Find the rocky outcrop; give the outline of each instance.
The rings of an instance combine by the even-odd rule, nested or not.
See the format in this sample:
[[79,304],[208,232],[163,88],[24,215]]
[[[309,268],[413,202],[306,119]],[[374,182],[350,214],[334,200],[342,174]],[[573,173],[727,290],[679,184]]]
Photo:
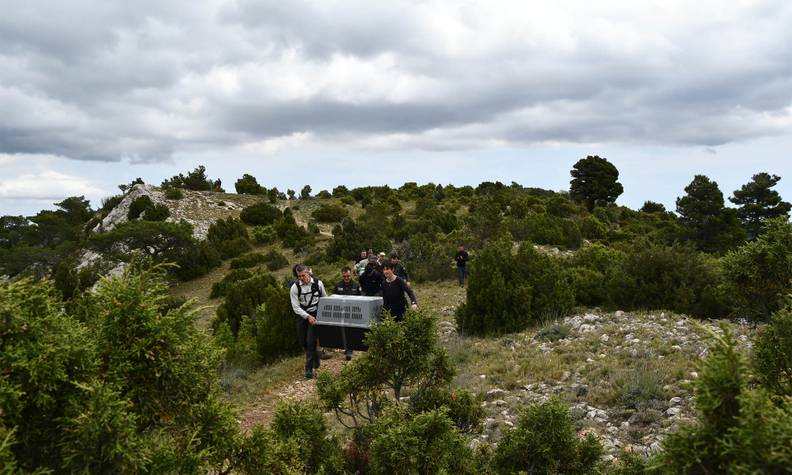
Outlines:
[[106,232],[128,221],[127,217],[130,206],[134,200],[144,195],[149,196],[153,203],[167,206],[170,212],[170,217],[165,221],[170,222],[187,221],[193,228],[193,236],[200,240],[206,239],[209,227],[217,220],[231,216],[237,216],[243,207],[258,201],[260,198],[238,195],[229,195],[220,193],[183,190],[184,197],[177,200],[166,199],[164,192],[159,188],[151,185],[143,184],[133,186],[120,203],[108,213],[106,217],[91,231],[96,232]]

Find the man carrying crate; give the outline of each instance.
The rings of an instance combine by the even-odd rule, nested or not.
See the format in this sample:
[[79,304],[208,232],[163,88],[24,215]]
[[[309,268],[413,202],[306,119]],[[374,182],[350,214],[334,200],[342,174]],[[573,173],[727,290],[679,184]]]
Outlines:
[[[359,283],[352,279],[352,270],[347,266],[341,268],[342,280],[335,285],[334,292],[335,295],[355,295],[359,296],[362,295],[361,287]],[[347,361],[351,360],[353,352],[351,349],[345,349],[345,357]]]
[[317,339],[315,329],[319,298],[327,295],[322,281],[311,276],[308,267],[299,264],[295,269],[298,279],[290,288],[290,297],[292,308],[295,314],[298,341],[306,353],[305,378],[309,379],[313,377],[313,370],[320,367],[320,360],[317,348]]

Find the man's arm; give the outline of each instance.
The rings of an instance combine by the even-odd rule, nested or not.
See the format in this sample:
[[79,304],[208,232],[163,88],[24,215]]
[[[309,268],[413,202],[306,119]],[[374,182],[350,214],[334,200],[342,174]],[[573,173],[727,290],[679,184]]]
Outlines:
[[292,308],[295,314],[303,318],[304,319],[308,319],[309,315],[307,312],[300,307],[300,303],[298,298],[297,285],[299,285],[299,282],[292,285],[290,289],[290,299]]
[[417,298],[415,293],[411,287],[403,280],[402,279],[403,284],[403,288],[404,290],[408,295],[413,306],[417,306]]

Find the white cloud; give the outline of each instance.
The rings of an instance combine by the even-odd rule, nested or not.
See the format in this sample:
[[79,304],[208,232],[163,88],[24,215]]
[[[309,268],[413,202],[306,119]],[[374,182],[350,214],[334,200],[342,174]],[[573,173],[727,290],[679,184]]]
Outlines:
[[82,195],[89,197],[99,196],[105,194],[102,190],[88,180],[77,176],[68,175],[54,171],[48,170],[32,174],[25,174],[14,177],[8,177],[0,181],[0,198],[11,199],[57,200],[72,196]]

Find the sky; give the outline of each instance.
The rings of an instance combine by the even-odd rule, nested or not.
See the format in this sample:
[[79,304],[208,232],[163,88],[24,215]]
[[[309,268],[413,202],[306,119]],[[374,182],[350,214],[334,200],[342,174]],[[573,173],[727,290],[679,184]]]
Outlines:
[[792,201],[792,3],[783,0],[509,1],[372,1],[140,0],[133,2],[109,0],[4,0],[0,24],[0,214],[32,214],[69,196],[83,195],[96,205],[138,176],[152,184],[202,165],[230,191],[243,172],[253,174],[263,186],[299,190],[308,183],[315,192],[336,186],[399,185],[409,181],[462,185],[498,180],[560,191],[568,189],[572,165],[586,155],[600,155],[616,165],[625,191],[616,202],[636,209],[649,199],[671,208],[696,173],[717,181],[726,197],[763,170],[783,177],[775,189]]

